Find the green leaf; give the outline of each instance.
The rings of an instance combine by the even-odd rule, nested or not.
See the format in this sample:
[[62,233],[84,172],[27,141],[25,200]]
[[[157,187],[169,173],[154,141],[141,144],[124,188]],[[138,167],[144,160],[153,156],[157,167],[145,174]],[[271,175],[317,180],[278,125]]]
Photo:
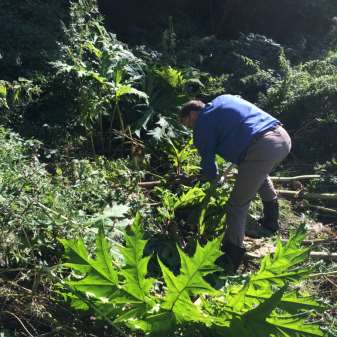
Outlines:
[[192,188],[191,188],[185,193],[179,197],[174,206],[175,209],[179,208],[193,205],[198,204],[205,198],[205,193],[202,188],[196,186]]
[[243,315],[243,319],[251,320],[254,321],[263,320],[270,316],[273,311],[277,306],[281,300],[282,297],[286,289],[284,286],[283,288],[273,294],[272,295],[271,297],[264,301],[259,305],[255,308],[249,311],[245,314]]
[[309,274],[313,270],[310,268],[303,268],[302,264],[308,259],[310,252],[310,248],[301,248],[300,245],[305,236],[305,229],[303,224],[289,239],[284,246],[279,239],[277,243],[275,253],[267,256],[262,260],[259,272],[252,276],[251,281],[256,286],[262,286],[267,282],[270,286],[273,284],[279,287],[283,287],[287,281],[295,281],[300,279]]
[[[326,307],[318,303],[314,300],[312,296],[305,294],[300,293],[299,290],[292,290],[285,293],[282,297],[278,306],[281,309],[291,314],[297,313],[301,311],[312,310],[321,311]],[[264,301],[270,297],[270,289],[268,288],[257,289],[250,287],[245,293],[245,303],[250,307],[254,307],[260,303]],[[238,294],[242,287],[238,285],[235,287],[231,287],[232,295]]]
[[275,336],[279,336],[300,337],[325,336],[327,335],[320,329],[319,325],[315,324],[311,324],[307,322],[303,317],[298,316],[282,317],[276,315],[266,319],[266,322],[275,327],[275,331],[280,332]]
[[240,336],[260,337],[261,336],[277,336],[282,337],[286,336],[293,337],[301,337],[324,336],[323,332],[318,325],[312,324],[306,322],[307,314],[297,315],[292,316],[285,314],[276,313],[275,309],[279,307],[279,304],[282,300],[286,286],[276,292],[266,300],[256,307],[240,317],[233,320],[230,329],[233,336],[240,334]]
[[244,285],[233,284],[222,291],[215,290],[204,278],[209,274],[220,270],[214,263],[222,254],[220,249],[222,237],[209,242],[204,246],[197,244],[193,256],[188,255],[178,247],[181,265],[180,272],[176,275],[158,259],[166,287],[164,293],[154,287],[155,280],[147,277],[149,256],[143,257],[146,240],[144,240],[139,215],[137,215],[130,230],[125,235],[125,246],[119,249],[125,261],[122,269],[112,261],[109,255],[110,250],[102,228],[97,236],[95,258],[90,257],[82,240],[61,240],[65,248],[65,255],[69,261],[66,265],[83,274],[83,279],[66,282],[72,293],[63,293],[64,297],[71,300],[78,309],[85,310],[91,307],[100,319],[108,319],[110,323],[123,325],[133,330],[140,330],[149,335],[173,335],[180,329],[191,329],[191,334],[202,331],[214,336],[249,337],[304,337],[325,336],[318,324],[307,322],[313,310],[323,310],[322,306],[309,297],[296,290],[287,291],[289,282],[301,280],[307,276],[307,269],[302,266],[308,256],[307,250],[300,247],[303,236],[303,227],[299,229],[284,246],[279,241],[275,254],[266,257],[259,271],[247,279]]
[[92,259],[89,255],[82,240],[61,240],[62,243],[65,249],[65,257],[72,262],[63,264],[66,266],[86,275],[85,277],[78,281],[70,281],[66,283],[76,290],[84,293],[89,297],[94,297],[98,299],[107,298],[113,294],[117,289],[117,273],[112,266],[112,260],[109,254],[109,246],[104,236],[103,228],[101,228],[96,240],[96,259]]
[[216,259],[221,255],[220,246],[222,237],[209,242],[203,248],[198,243],[193,258],[187,255],[178,247],[181,263],[180,275],[176,276],[159,260],[160,265],[167,288],[162,307],[167,310],[172,311],[175,315],[178,322],[185,321],[198,321],[210,323],[211,319],[207,315],[201,312],[200,307],[191,301],[190,295],[215,294],[220,293],[202,278],[202,277],[219,269],[215,265]]
[[281,302],[279,306],[281,309],[291,314],[295,314],[299,312],[299,311],[312,310],[321,311],[325,309],[324,305],[318,303],[314,300],[312,296],[304,294],[301,294],[298,290],[295,290],[288,292],[282,297]]
[[0,97],[5,98],[7,97],[7,87],[3,84],[0,83]]
[[[272,293],[273,286],[274,287],[282,288],[289,282],[300,280],[306,277],[311,271],[311,269],[303,267],[302,265],[307,259],[309,255],[309,249],[304,249],[300,247],[300,245],[304,237],[304,226],[300,226],[300,228],[293,234],[285,245],[282,245],[281,241],[278,239],[276,250],[274,254],[268,255],[262,260],[260,270],[249,278],[246,284],[236,296],[230,297],[229,304],[235,311],[240,312],[245,311],[245,298],[247,295],[261,290],[267,292]],[[228,292],[233,291],[229,287]]]
[[205,219],[208,207],[209,204],[211,199],[215,192],[216,188],[214,184],[212,183],[210,183],[210,184],[207,188],[205,196],[202,201],[201,205],[201,209],[198,221],[198,231],[200,235],[203,235],[206,227]]
[[81,273],[85,273],[89,272],[92,268],[90,264],[91,260],[82,239],[76,240],[70,240],[60,239],[60,241],[63,245],[65,251],[64,254],[64,258],[72,262],[64,263],[65,266],[73,269]]
[[151,257],[152,256],[143,257],[143,252],[147,241],[142,239],[143,235],[140,223],[141,219],[139,213],[135,218],[131,230],[132,234],[125,235],[126,246],[119,249],[125,259],[125,265],[120,274],[124,277],[125,281],[122,289],[137,299],[142,302],[153,304],[153,302],[150,298],[149,292],[153,285],[154,279],[150,278],[146,278],[148,263]]
[[122,218],[126,216],[126,213],[128,213],[130,209],[130,207],[125,205],[113,204],[112,207],[108,206],[104,209],[103,216],[103,217],[108,218]]
[[93,43],[90,41],[89,41],[83,46],[86,48],[99,59],[101,58],[103,53],[102,52],[102,51],[95,47]]
[[176,69],[173,68],[169,66],[167,67],[162,67],[162,68],[155,71],[155,72],[173,88],[178,88],[183,85],[184,81],[182,73]]
[[99,74],[99,73],[92,71],[88,72],[85,74],[88,75],[94,79],[101,84],[105,84],[107,83],[107,79]]
[[106,206],[102,214],[95,215],[95,216],[87,221],[87,225],[92,225],[101,226],[106,224],[107,220],[112,219],[124,218],[129,210],[130,210],[129,206],[123,205],[114,204],[111,206]]
[[134,95],[145,100],[147,102],[148,102],[148,98],[147,94],[130,86],[131,85],[120,85],[119,87],[118,85],[116,92],[115,90],[115,95],[118,99],[119,98],[125,95]]

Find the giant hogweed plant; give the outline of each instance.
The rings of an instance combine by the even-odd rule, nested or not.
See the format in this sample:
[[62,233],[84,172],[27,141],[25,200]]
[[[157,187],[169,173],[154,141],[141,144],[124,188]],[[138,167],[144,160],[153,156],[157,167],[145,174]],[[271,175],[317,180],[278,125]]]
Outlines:
[[96,0],[80,0],[71,4],[70,14],[71,21],[65,32],[67,39],[66,44],[60,44],[60,60],[52,63],[58,77],[72,90],[77,90],[77,97],[75,109],[77,116],[76,124],[83,127],[91,144],[93,152],[95,152],[95,139],[99,138],[102,151],[111,151],[111,142],[113,126],[124,132],[126,128],[124,115],[120,106],[121,100],[135,100],[147,104],[148,96],[143,92],[137,89],[144,74],[143,68],[145,65],[143,61],[135,56],[124,44],[117,40],[116,36],[110,33],[105,29],[102,18],[98,10]]
[[229,197],[230,192],[227,186],[218,187],[213,183],[208,182],[202,185],[199,183],[192,187],[184,187],[184,192],[180,194],[176,194],[167,189],[158,187],[154,190],[160,195],[161,206],[157,208],[160,215],[159,219],[166,223],[168,228],[172,228],[172,224],[176,218],[176,214],[178,210],[184,211],[188,210],[189,214],[189,218],[187,222],[191,228],[194,236],[196,231],[200,239],[204,240],[214,236],[223,231],[225,216],[226,216],[225,207]]
[[241,337],[302,337],[325,336],[319,325],[312,320],[316,312],[323,308],[309,296],[300,292],[296,287],[299,281],[309,277],[311,270],[303,266],[309,255],[309,249],[301,248],[300,244],[306,234],[302,226],[284,245],[278,240],[275,253],[264,258],[258,271],[245,278],[243,284],[228,281],[226,286],[217,291],[205,278],[215,272],[219,273],[220,269],[215,263],[222,254],[220,249],[221,237],[207,243],[203,246],[197,243],[194,255],[190,256],[178,247],[181,267],[179,273],[175,274],[157,257],[163,278],[159,280],[148,277],[148,263],[152,257],[143,254],[147,241],[143,239],[140,216],[137,215],[130,230],[125,235],[125,244],[119,247],[123,263],[110,255],[110,249],[102,227],[97,237],[95,254],[89,254],[82,240],[61,240],[65,250],[65,257],[67,261],[64,265],[72,270],[72,277],[62,285],[64,298],[70,301],[75,308],[82,310],[92,310],[96,317],[110,324],[123,334],[126,328],[151,336],[197,336],[195,335]]
[[174,138],[176,132],[181,126],[177,121],[177,117],[178,107],[199,93],[203,85],[199,79],[200,74],[196,71],[187,68],[180,70],[170,66],[160,65],[153,65],[148,68],[142,83],[142,90],[148,94],[149,105],[142,112],[142,117],[136,123],[138,129],[134,132],[139,136],[142,129],[146,131],[152,126],[154,121],[157,120],[157,126],[147,132],[152,136],[156,141],[165,140],[168,138]]

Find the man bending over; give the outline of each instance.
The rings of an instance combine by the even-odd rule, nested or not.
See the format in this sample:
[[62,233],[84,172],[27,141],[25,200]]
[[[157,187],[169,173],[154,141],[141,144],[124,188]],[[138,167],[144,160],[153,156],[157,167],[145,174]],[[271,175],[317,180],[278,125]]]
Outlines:
[[253,104],[237,96],[229,95],[222,95],[206,104],[198,100],[192,100],[183,105],[181,112],[182,123],[187,127],[193,129],[194,143],[202,159],[201,163],[202,173],[205,179],[215,182],[218,178],[218,171],[215,162],[215,154],[219,155],[226,160],[238,165],[238,175],[227,206],[227,227],[222,248],[232,265],[233,270],[236,270],[241,262],[245,252],[243,245],[247,215],[250,203],[257,192],[262,198],[264,215],[261,223],[263,227],[274,233],[279,230],[279,211],[277,195],[269,175],[273,168],[287,156],[291,148],[291,140],[288,134],[279,121]]

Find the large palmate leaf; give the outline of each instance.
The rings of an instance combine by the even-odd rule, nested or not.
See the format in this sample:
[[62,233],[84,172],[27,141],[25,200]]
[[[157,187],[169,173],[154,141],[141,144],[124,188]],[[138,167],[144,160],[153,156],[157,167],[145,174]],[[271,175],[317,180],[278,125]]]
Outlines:
[[104,236],[103,230],[101,228],[96,240],[96,258],[94,259],[90,257],[84,245],[83,240],[61,240],[62,243],[65,249],[65,255],[69,262],[64,264],[67,267],[69,267],[85,275],[83,278],[77,281],[71,281],[67,282],[68,285],[77,291],[84,293],[88,296],[99,298],[106,298],[112,295],[117,289],[117,273],[112,265],[112,260],[109,254],[109,246]]
[[317,325],[306,322],[306,315],[286,315],[275,311],[283,296],[286,286],[275,293],[259,305],[241,316],[234,318],[229,329],[231,336],[254,337],[266,336],[277,337],[303,337],[324,336],[323,332]]
[[258,273],[254,275],[251,279],[255,286],[265,286],[266,282],[270,285],[275,285],[281,287],[288,281],[295,281],[310,273],[311,269],[301,267],[301,264],[303,264],[309,256],[310,248],[305,249],[300,247],[302,241],[305,236],[305,229],[303,224],[294,235],[293,234],[284,246],[279,239],[277,243],[275,253],[267,256],[262,260],[260,269]]
[[149,290],[153,287],[154,279],[150,278],[146,278],[148,263],[151,257],[152,256],[144,257],[143,256],[144,249],[147,241],[142,239],[143,235],[140,224],[140,215],[137,215],[132,226],[132,235],[125,235],[126,245],[120,249],[125,261],[125,266],[120,273],[125,279],[123,290],[135,298],[143,302],[153,303],[150,299]]
[[[283,287],[289,282],[293,282],[302,279],[310,273],[311,269],[302,266],[309,256],[309,248],[301,248],[300,246],[305,234],[304,226],[300,226],[296,233],[292,235],[286,244],[283,246],[280,240],[278,240],[275,253],[268,255],[262,260],[260,270],[251,276],[245,286],[234,296],[230,295],[228,303],[233,310],[240,312],[245,312],[245,306],[250,307],[250,301],[245,298],[249,295],[248,297],[254,296],[258,299],[259,293],[272,293],[274,288],[279,288]],[[228,288],[228,293],[232,292],[232,288]]]
[[299,247],[304,235],[304,228],[300,228],[285,245],[278,243],[275,254],[265,258],[259,271],[249,277],[243,285],[233,284],[222,290],[216,290],[205,280],[205,276],[220,271],[215,262],[222,254],[220,248],[222,238],[220,237],[202,246],[197,243],[193,256],[188,255],[178,247],[181,265],[179,273],[175,274],[158,258],[163,277],[164,287],[155,287],[155,279],[147,278],[149,257],[143,256],[146,242],[143,238],[139,215],[137,215],[130,230],[125,234],[125,244],[119,248],[124,262],[123,267],[113,262],[109,256],[110,250],[101,229],[97,237],[95,258],[90,257],[82,241],[62,240],[68,261],[65,265],[82,274],[82,279],[67,282],[69,288],[64,295],[72,300],[74,307],[83,310],[93,309],[99,319],[104,319],[114,325],[123,325],[133,330],[139,330],[150,336],[176,336],[178,332],[188,331],[189,336],[200,335],[200,330],[211,336],[246,337],[306,337],[325,336],[317,323],[308,323],[313,312],[321,310],[321,306],[309,296],[300,292],[296,289],[289,289],[289,283],[305,278],[308,272],[307,268],[300,267],[308,255],[308,250]]
[[274,309],[279,306],[280,300],[288,298],[284,294],[286,287],[284,287],[271,296],[271,297],[252,310],[248,312],[243,316],[243,320],[246,320],[248,324],[243,324],[249,327],[250,332],[250,336],[258,336],[258,331],[262,328],[265,332],[269,331],[269,334],[282,337],[285,336],[305,337],[314,336],[324,336],[323,332],[317,325],[308,323],[306,321],[307,315],[290,315],[277,313]]
[[181,263],[180,275],[176,276],[160,261],[160,265],[167,288],[167,290],[163,301],[162,308],[173,312],[178,322],[183,321],[211,321],[207,315],[201,313],[200,308],[192,302],[190,295],[218,294],[218,291],[213,288],[210,284],[205,281],[203,277],[219,269],[215,265],[216,259],[223,254],[220,251],[221,238],[208,242],[203,248],[198,243],[196,249],[194,256],[190,257],[178,247]]
[[[312,310],[321,311],[325,307],[315,301],[312,296],[301,292],[297,289],[296,289],[285,292],[281,298],[277,307],[291,314],[298,313],[302,311]],[[250,288],[245,291],[244,297],[245,303],[249,307],[254,307],[258,305],[262,302],[266,300],[270,297],[270,288],[258,289]],[[230,288],[231,294],[233,296],[237,295],[242,289],[242,286],[237,285]]]
[[261,336],[261,329],[263,332],[263,336],[283,337],[288,336],[307,337],[312,336],[324,336],[322,331],[316,324],[308,324],[306,321],[310,315],[312,310],[321,310],[324,308],[310,297],[302,294],[297,290],[288,291],[288,286],[289,282],[299,281],[309,274],[310,269],[299,266],[306,262],[310,250],[299,247],[305,235],[304,226],[301,226],[285,245],[278,241],[276,250],[274,254],[266,256],[263,260],[259,271],[252,275],[240,290],[238,285],[231,286],[227,289],[227,293],[224,299],[224,303],[231,312],[234,313],[230,330],[232,335],[248,336],[253,337]]

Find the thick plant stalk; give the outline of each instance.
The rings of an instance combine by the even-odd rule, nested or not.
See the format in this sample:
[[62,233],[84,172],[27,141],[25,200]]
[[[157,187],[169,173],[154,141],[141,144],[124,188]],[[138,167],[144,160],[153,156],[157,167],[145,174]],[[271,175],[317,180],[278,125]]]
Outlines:
[[123,133],[125,130],[124,122],[123,120],[120,108],[119,109],[119,105],[117,105],[117,112],[119,119],[121,130]]
[[103,153],[105,149],[104,135],[103,128],[103,121],[102,112],[99,117],[99,121],[100,133],[101,145]]
[[109,143],[108,153],[111,154],[112,144],[113,128],[113,122],[114,122],[117,109],[117,103],[116,103],[113,110],[110,120],[109,133],[110,136]]
[[95,157],[96,153],[94,142],[92,133],[90,131],[89,137],[91,145],[93,155],[94,155]]

